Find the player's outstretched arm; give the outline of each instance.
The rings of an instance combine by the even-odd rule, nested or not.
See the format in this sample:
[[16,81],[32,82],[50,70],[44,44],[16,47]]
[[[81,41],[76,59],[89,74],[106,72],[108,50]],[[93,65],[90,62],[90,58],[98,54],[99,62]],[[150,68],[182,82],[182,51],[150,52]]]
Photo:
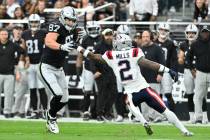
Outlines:
[[81,53],[82,55],[83,53],[83,56],[88,58],[94,60],[98,61],[102,63],[106,63],[107,62],[103,59],[101,54],[95,54],[88,50],[86,50],[80,46],[77,48],[77,51]]
[[151,69],[155,71],[162,72],[168,72],[174,80],[176,82],[178,79],[178,73],[166,67],[161,64],[157,63],[153,61],[151,61],[145,58],[141,58],[140,60],[139,58],[138,64],[141,66]]

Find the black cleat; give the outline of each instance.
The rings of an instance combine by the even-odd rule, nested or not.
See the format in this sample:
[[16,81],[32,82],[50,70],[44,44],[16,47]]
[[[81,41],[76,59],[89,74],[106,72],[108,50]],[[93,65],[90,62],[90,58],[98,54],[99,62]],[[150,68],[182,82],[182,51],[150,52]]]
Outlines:
[[144,127],[148,135],[152,135],[153,134],[153,130],[152,130],[150,125],[147,123],[146,124],[145,122]]

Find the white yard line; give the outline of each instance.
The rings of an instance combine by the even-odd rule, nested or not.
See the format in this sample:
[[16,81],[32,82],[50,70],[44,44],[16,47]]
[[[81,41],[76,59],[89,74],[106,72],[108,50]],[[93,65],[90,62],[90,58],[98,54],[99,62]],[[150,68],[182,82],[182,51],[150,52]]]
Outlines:
[[[83,121],[83,119],[81,118],[74,118],[70,117],[72,118],[60,118],[59,117],[58,122],[74,122],[89,123],[105,123],[120,124],[130,124],[141,125],[141,123],[137,122],[131,122],[127,119],[123,119],[125,120],[122,122],[118,122],[112,121],[106,122],[100,121],[100,122],[96,120]],[[4,116],[0,115],[0,120],[16,121],[28,121],[41,122],[45,122],[45,120],[41,119],[34,119],[18,118],[12,118],[6,119]],[[182,121],[185,126],[202,127],[209,127],[210,125],[210,123],[206,124],[191,124],[186,121]],[[165,122],[157,123],[151,123],[151,125],[164,126],[173,125],[171,124],[166,121]]]

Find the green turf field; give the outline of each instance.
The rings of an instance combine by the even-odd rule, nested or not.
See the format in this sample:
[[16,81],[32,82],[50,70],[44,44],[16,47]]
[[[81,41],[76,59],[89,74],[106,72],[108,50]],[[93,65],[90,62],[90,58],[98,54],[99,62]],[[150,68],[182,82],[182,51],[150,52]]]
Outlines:
[[190,131],[194,132],[195,135],[192,137],[186,137],[182,136],[178,130],[174,127],[170,125],[152,125],[153,131],[154,129],[154,134],[151,136],[146,135],[144,128],[140,125],[134,124],[126,124],[96,123],[68,123],[60,122],[59,125],[60,129],[60,133],[56,135],[54,134],[50,134],[46,131],[45,126],[45,122],[15,121],[4,121],[0,120],[0,140],[210,140],[210,127],[188,127]]

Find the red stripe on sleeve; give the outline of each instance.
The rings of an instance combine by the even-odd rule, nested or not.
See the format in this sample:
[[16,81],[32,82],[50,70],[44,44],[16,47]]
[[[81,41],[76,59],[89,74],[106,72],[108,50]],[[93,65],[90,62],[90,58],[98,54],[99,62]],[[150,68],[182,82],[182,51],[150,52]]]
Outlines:
[[133,57],[137,57],[138,55],[139,49],[138,48],[134,48],[133,51],[132,55]]
[[113,51],[107,51],[106,54],[108,58],[109,59],[113,59],[112,52]]

